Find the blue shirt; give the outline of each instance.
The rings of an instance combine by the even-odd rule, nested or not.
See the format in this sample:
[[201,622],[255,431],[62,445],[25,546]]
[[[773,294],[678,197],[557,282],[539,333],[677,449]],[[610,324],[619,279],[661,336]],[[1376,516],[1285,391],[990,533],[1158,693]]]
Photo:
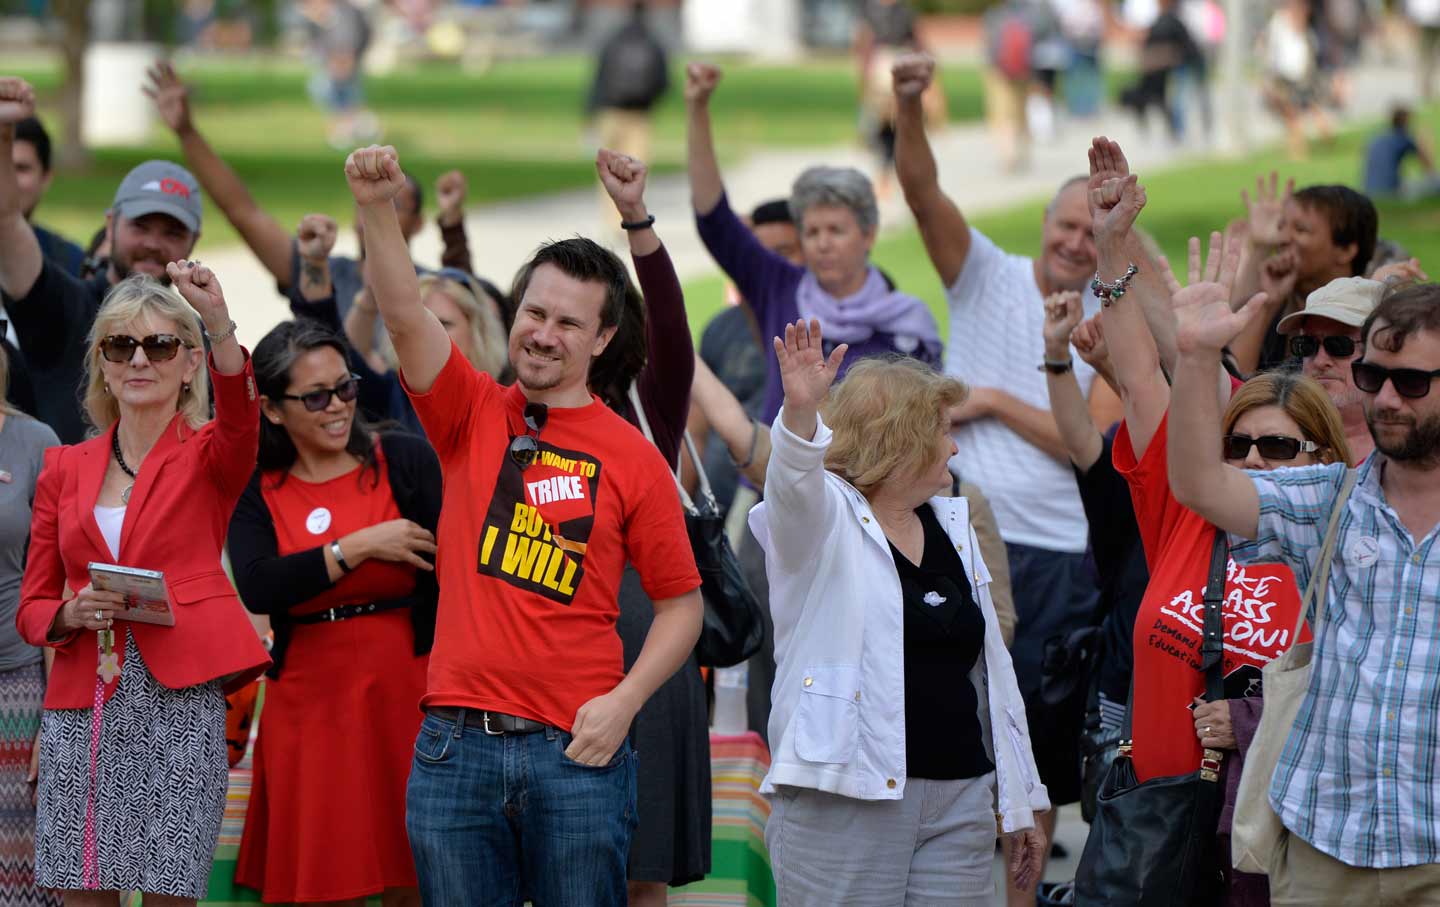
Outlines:
[[[1268,790],[1270,803],[1286,828],[1322,852],[1356,868],[1393,868],[1440,862],[1440,544],[1440,526],[1415,540],[1386,501],[1381,483],[1383,457],[1373,453],[1358,469],[1357,482],[1341,513],[1324,609],[1313,618],[1319,629],[1314,645],[1308,689]],[[1301,589],[1310,583],[1331,512],[1346,472],[1342,464],[1249,473],[1261,500],[1258,533],[1254,542],[1231,538],[1235,562],[1277,561],[1290,566]]]
[[1399,193],[1401,186],[1400,166],[1408,155],[1419,153],[1418,147],[1409,134],[1402,130],[1393,129],[1372,139],[1367,149],[1364,171],[1364,193],[1382,195]]

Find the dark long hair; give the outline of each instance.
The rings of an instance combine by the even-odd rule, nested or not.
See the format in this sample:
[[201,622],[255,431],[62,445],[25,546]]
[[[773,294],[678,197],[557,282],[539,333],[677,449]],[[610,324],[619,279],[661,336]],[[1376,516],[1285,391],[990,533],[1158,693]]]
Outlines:
[[[348,365],[348,349],[344,340],[331,329],[317,322],[302,319],[281,322],[261,339],[252,353],[252,361],[259,394],[278,402],[290,384],[292,367],[300,357],[314,350],[328,348],[335,350]],[[262,472],[279,471],[281,483],[297,459],[297,450],[287,430],[270,422],[261,414],[258,465]],[[362,462],[361,481],[370,472],[373,482],[378,485],[379,475],[376,457],[375,428],[364,420],[357,406],[345,450]]]

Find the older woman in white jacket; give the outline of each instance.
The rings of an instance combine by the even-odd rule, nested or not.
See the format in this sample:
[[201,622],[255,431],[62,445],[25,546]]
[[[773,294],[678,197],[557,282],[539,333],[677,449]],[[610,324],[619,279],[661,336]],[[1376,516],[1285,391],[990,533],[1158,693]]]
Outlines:
[[775,343],[786,399],[774,426],[764,501],[750,513],[750,526],[766,552],[777,666],[769,731],[774,750],[772,767],[761,788],[773,805],[765,837],[782,906],[987,905],[992,895],[991,869],[997,832],[1017,837],[1009,870],[1022,889],[1034,884],[1047,842],[1034,825],[1034,814],[1051,806],[1035,767],[1020,695],[988,591],[990,576],[980,556],[964,498],[942,497],[951,488],[948,410],[967,395],[964,385],[911,360],[881,359],[856,363],[826,406],[827,425],[818,415],[845,351],[843,344],[824,356],[818,322],[796,322]]

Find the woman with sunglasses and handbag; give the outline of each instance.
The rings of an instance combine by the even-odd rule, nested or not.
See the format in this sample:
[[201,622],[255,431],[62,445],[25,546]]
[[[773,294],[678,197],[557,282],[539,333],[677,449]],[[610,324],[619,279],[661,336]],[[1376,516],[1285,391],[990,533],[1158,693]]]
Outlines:
[[358,379],[348,371],[345,342],[329,328],[302,320],[280,323],[258,343],[253,357],[262,410],[258,466],[231,520],[229,548],[238,588],[249,610],[269,616],[276,637],[255,754],[254,785],[239,853],[236,882],[259,891],[265,903],[320,902],[358,905],[375,896],[387,907],[418,905],[417,879],[405,831],[405,792],[433,637],[438,590],[433,572],[434,536],[442,497],[438,458],[423,438],[396,432],[379,434],[357,415]]
[[[1232,870],[1228,833],[1243,760],[1262,711],[1261,668],[1299,640],[1291,639],[1302,597],[1291,569],[1275,563],[1236,567],[1223,550],[1224,538],[1214,525],[1176,501],[1169,482],[1167,440],[1171,392],[1145,311],[1163,312],[1173,326],[1175,310],[1230,297],[1241,246],[1214,233],[1203,270],[1198,238],[1190,239],[1189,285],[1183,289],[1165,267],[1170,299],[1155,294],[1152,281],[1132,280],[1149,261],[1132,261],[1131,226],[1146,202],[1134,175],[1108,180],[1091,192],[1104,334],[1125,405],[1125,421],[1114,442],[1115,467],[1128,481],[1151,577],[1134,624],[1130,759],[1139,786],[1154,779],[1188,775],[1203,767],[1219,770],[1217,839],[1198,866],[1199,880],[1188,904],[1268,904],[1266,878]],[[1216,370],[1216,391],[1228,400],[1220,443],[1229,464],[1254,471],[1351,460],[1339,413],[1315,380],[1290,372],[1265,372],[1242,384]],[[1206,592],[1219,565],[1225,590],[1221,602],[1223,699],[1205,702],[1206,676],[1201,667]],[[1090,903],[1085,879],[1103,877],[1089,845],[1078,876],[1078,904]],[[1142,887],[1176,883],[1173,878],[1146,878],[1152,867],[1131,865],[1128,870]],[[1120,153],[1116,145],[1096,140],[1103,154]]]
[[[35,852],[36,885],[63,891],[67,906],[115,904],[118,892],[140,890],[148,904],[189,905],[205,895],[226,799],[225,691],[242,687],[269,666],[269,659],[221,566],[220,553],[229,517],[252,469],[257,448],[258,404],[249,357],[239,343],[217,278],[199,263],[179,261],[166,266],[173,290],[144,275],[127,278],[109,292],[90,331],[84,406],[97,435],[82,444],[48,450],[37,488],[17,626],[28,643],[52,647],[55,655],[41,725]],[[92,587],[93,562],[161,572],[172,625],[115,619],[125,596]],[[204,352],[201,321],[212,351]],[[208,418],[213,387],[215,418]]]

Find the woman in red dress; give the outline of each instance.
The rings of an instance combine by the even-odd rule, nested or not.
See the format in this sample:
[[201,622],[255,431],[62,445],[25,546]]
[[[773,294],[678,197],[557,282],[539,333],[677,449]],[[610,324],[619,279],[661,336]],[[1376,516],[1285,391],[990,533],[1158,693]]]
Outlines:
[[253,357],[262,406],[259,466],[234,514],[228,544],[238,589],[248,609],[269,615],[275,632],[274,658],[256,745],[254,784],[238,859],[236,882],[260,891],[265,902],[356,904],[378,894],[386,907],[420,904],[405,828],[405,792],[434,627],[437,592],[432,560],[441,496],[439,462],[425,440],[400,433],[377,435],[356,417],[357,381],[347,365],[344,342],[334,332],[311,321],[282,322],[258,344]]

